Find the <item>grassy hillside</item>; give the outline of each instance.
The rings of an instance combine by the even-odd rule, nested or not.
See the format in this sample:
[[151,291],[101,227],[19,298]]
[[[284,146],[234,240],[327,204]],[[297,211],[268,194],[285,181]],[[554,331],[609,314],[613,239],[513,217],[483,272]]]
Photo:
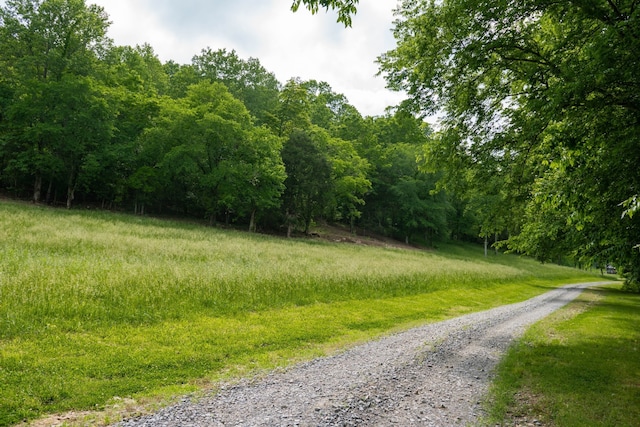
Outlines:
[[97,212],[56,210],[2,201],[0,209],[0,425],[10,425],[47,414],[72,410],[98,410],[119,405],[124,397],[139,402],[150,396],[165,396],[192,391],[219,379],[315,356],[389,331],[529,298],[559,284],[598,279],[595,275],[505,255],[483,257],[481,248],[453,246],[435,252],[387,248],[312,240],[291,240],[213,229],[197,225]]

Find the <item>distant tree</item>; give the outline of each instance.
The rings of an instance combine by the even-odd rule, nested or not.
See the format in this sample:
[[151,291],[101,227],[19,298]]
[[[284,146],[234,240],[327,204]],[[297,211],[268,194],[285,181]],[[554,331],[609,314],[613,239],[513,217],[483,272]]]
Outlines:
[[303,83],[300,79],[290,79],[280,92],[278,105],[272,113],[270,121],[270,126],[273,132],[278,136],[286,138],[297,130],[307,130],[311,125],[311,100],[310,95]]
[[108,71],[111,75],[104,75],[111,87],[112,86],[124,87],[129,90],[148,97],[166,95],[169,90],[169,77],[163,65],[149,44],[142,44],[144,45],[134,47],[126,46],[119,46],[110,48],[107,53],[103,55],[102,59],[104,64],[108,66]]
[[[159,111],[160,95],[168,91],[168,78],[161,63],[149,45],[134,48],[128,47],[113,47],[104,54],[97,72],[101,81],[108,87],[103,97],[109,102],[114,117],[111,136],[100,144],[90,155],[87,168],[87,173],[81,187],[84,191],[96,197],[103,207],[114,207],[125,201],[129,201],[128,191],[131,190],[132,175],[136,176],[138,181],[145,175],[149,180],[150,170],[137,171],[139,164],[145,164],[142,160],[142,151],[138,144],[141,133],[153,123]],[[150,188],[148,182],[144,188]]]
[[202,81],[204,78],[196,68],[194,65],[182,65],[172,61],[168,61],[163,66],[169,81],[168,91],[167,94],[174,99],[184,98],[186,96],[188,87]]
[[238,199],[237,209],[241,215],[249,214],[249,231],[256,231],[257,217],[261,214],[280,207],[282,195],[285,189],[284,184],[286,177],[285,167],[281,155],[283,145],[282,140],[274,135],[265,127],[253,128],[248,137],[248,149],[240,166],[234,169],[238,177],[236,195]]
[[408,241],[419,239],[430,244],[437,240],[449,238],[448,217],[451,211],[446,194],[436,187],[437,173],[422,171],[418,160],[422,154],[423,148],[430,140],[431,130],[425,123],[403,110],[397,110],[386,115],[365,121],[356,146],[363,157],[367,159],[371,166],[369,174],[372,185],[371,191],[364,197],[363,217],[360,223],[367,228]]
[[305,233],[308,233],[313,217],[322,212],[331,188],[331,166],[326,155],[308,133],[302,130],[294,130],[284,145],[282,152],[282,157],[285,167],[287,177],[285,181],[285,190],[283,196],[283,207],[289,236],[297,225],[301,225]]
[[324,206],[322,211],[326,219],[334,221],[348,221],[352,229],[356,219],[360,217],[362,207],[365,203],[363,197],[371,188],[371,183],[368,178],[369,163],[359,155],[351,142],[331,136],[329,132],[317,126],[312,126],[309,131],[309,135],[325,157],[330,167],[330,184],[325,191]]
[[204,81],[188,88],[186,98],[178,100],[163,98],[161,113],[155,124],[147,129],[140,139],[141,154],[146,161],[140,163],[137,170],[130,179],[130,185],[141,196],[148,199],[151,192],[158,198],[163,198],[169,204],[177,204],[185,211],[202,211],[214,224],[220,215],[249,218],[251,230],[255,230],[255,217],[258,212],[278,205],[285,175],[280,153],[281,141],[264,128],[254,127],[249,113],[242,102],[233,97],[222,83],[212,83]]
[[333,135],[344,140],[351,141],[356,145],[358,145],[358,141],[368,138],[370,134],[367,123],[358,110],[353,106],[349,104],[345,104],[341,106],[338,116],[334,118],[334,122],[331,131]]
[[253,116],[257,124],[265,124],[269,113],[273,111],[277,105],[280,85],[273,73],[268,72],[260,63],[258,59],[250,58],[246,60],[239,58],[236,52],[223,49],[214,51],[208,48],[201,51],[200,55],[193,56],[192,63],[198,76],[212,82],[219,82],[225,85],[233,96],[242,101]]
[[232,209],[234,195],[232,182],[234,165],[239,161],[238,156],[245,141],[247,131],[251,125],[249,113],[241,102],[233,97],[223,84],[203,82],[189,88],[186,100],[187,111],[181,115],[173,130],[174,134],[178,132],[184,135],[178,140],[180,144],[173,147],[164,160],[166,166],[171,167],[172,161],[167,161],[174,158],[177,162],[186,163],[193,174],[194,193],[198,202],[206,211],[213,223],[222,209]]
[[302,85],[307,91],[309,96],[310,110],[310,119],[312,123],[333,133],[342,116],[355,107],[348,104],[347,98],[343,95],[334,92],[329,84],[325,82],[319,82],[315,80],[310,80],[302,83]]
[[161,97],[157,101],[158,111],[136,139],[134,147],[135,154],[133,168],[128,177],[129,200],[132,204],[136,213],[141,213],[145,210],[151,212],[170,211],[185,215],[204,214],[204,209],[196,193],[198,171],[193,161],[183,153],[185,149],[181,147],[190,143],[193,132],[197,132],[195,121],[195,113],[184,99],[176,100],[169,97]]
[[33,202],[41,201],[43,182],[48,179],[50,189],[56,180],[65,182],[67,189],[67,206],[71,205],[78,179],[87,155],[103,140],[109,136],[111,123],[107,106],[102,100],[102,90],[93,73],[98,55],[109,43],[106,34],[108,19],[102,8],[94,5],[87,6],[83,0],[10,0],[0,10],[0,73],[13,90],[12,97],[6,104],[4,128],[6,143],[3,147],[6,172],[30,177],[33,181]]

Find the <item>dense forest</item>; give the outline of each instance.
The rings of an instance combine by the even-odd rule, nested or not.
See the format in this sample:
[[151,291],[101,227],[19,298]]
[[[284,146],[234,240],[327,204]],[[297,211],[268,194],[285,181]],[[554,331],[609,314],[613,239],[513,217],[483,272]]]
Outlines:
[[[394,33],[399,46],[378,59],[391,88],[404,89],[410,98],[403,105],[390,107],[384,116],[364,117],[326,82],[293,79],[281,83],[254,58],[240,58],[234,50],[205,48],[187,64],[160,61],[151,46],[115,46],[106,34],[110,22],[103,9],[80,0],[8,0],[0,10],[0,192],[7,196],[67,207],[95,207],[144,214],[183,216],[264,231],[307,232],[314,222],[326,221],[425,244],[448,239],[483,239],[546,261],[567,261],[583,266],[614,264],[634,284],[640,277],[638,194],[640,185],[640,105],[638,8],[635,1],[512,1],[454,0],[441,2],[405,1],[398,7]],[[348,25],[358,1],[297,1],[292,6],[337,8],[340,20]],[[435,112],[443,115],[442,128],[434,132],[422,118]]]
[[114,46],[106,36],[108,17],[100,7],[86,5],[83,0],[10,1],[1,12],[0,55],[0,175],[3,194],[46,204],[114,209],[140,214],[183,215],[210,221],[256,229],[307,232],[314,221],[339,222],[407,240],[431,241],[448,238],[454,230],[459,236],[477,236],[472,224],[452,226],[457,213],[445,192],[435,191],[436,175],[418,171],[417,157],[432,132],[426,124],[398,108],[381,117],[364,117],[340,94],[334,93],[328,83],[295,79],[281,83],[254,58],[240,59],[235,51],[204,49],[189,64],[161,63],[150,46]]

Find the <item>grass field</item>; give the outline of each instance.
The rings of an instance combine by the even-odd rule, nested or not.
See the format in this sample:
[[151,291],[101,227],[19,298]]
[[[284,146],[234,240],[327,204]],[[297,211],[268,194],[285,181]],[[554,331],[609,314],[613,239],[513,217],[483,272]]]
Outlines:
[[573,303],[540,322],[530,329],[518,345],[512,348],[500,367],[498,378],[493,386],[490,426],[506,421],[506,425],[514,425],[514,421],[523,425],[536,419],[548,426],[577,427],[589,426],[636,427],[640,419],[640,330],[640,295],[621,292],[619,286],[587,290]]
[[560,284],[601,279],[593,274],[506,255],[483,257],[481,247],[446,246],[436,252],[380,248],[303,239],[291,240],[208,228],[197,225],[91,211],[57,210],[2,201],[0,212],[0,425],[10,425],[55,413],[70,411],[91,411],[91,424],[116,420],[123,401],[138,408],[141,402],[154,402],[207,387],[217,381],[318,356],[390,331],[526,299]]

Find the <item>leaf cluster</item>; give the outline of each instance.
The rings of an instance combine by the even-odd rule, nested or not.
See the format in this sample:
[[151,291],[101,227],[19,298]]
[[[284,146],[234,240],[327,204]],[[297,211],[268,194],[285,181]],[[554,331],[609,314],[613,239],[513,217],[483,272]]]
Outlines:
[[331,9],[337,11],[338,15],[337,21],[343,23],[346,27],[350,27],[352,22],[352,15],[356,14],[359,0],[294,0],[291,7],[292,11],[296,12],[299,8],[301,4],[304,4],[309,11],[314,14],[318,13],[320,7],[324,7],[327,10]]

